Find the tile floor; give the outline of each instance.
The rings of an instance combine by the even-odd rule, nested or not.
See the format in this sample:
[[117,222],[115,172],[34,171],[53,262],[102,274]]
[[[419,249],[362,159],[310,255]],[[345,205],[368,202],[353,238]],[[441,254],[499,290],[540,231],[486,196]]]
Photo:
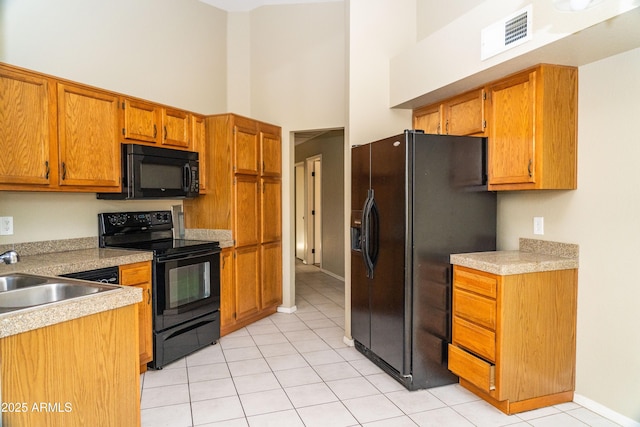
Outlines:
[[299,310],[293,314],[278,313],[224,337],[215,345],[201,350],[158,371],[149,371],[141,376],[142,390],[141,402],[143,427],[235,426],[305,426],[309,427],[370,426],[535,426],[539,427],[612,426],[616,424],[574,403],[565,404],[511,416],[507,416],[457,385],[410,392],[353,349],[343,343],[344,309],[343,283],[321,272],[315,267],[298,264],[296,268],[296,304]]

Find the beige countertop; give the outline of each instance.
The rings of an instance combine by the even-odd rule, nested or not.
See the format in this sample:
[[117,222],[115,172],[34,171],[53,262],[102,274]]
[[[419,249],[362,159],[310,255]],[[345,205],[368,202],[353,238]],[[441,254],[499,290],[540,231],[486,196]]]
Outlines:
[[498,275],[509,275],[578,268],[579,263],[578,252],[578,245],[532,239],[520,239],[520,245],[519,250],[452,254],[449,261],[453,264],[466,267]]
[[[0,338],[55,324],[85,316],[137,303],[142,300],[142,290],[134,287],[119,287],[115,290],[102,292],[67,300],[0,314]],[[0,275],[18,272],[50,276],[54,276],[76,272],[152,260],[153,252],[111,249],[90,248],[20,256],[19,263],[8,265],[0,264]]]

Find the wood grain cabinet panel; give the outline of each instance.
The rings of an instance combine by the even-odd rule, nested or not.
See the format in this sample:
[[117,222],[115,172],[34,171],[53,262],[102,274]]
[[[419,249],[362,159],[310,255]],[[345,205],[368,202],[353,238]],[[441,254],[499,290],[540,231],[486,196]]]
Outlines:
[[[572,400],[575,380],[576,315],[577,295],[577,269],[499,276],[454,265],[453,338],[449,350],[449,369],[460,377],[460,384],[472,391],[507,414],[517,413]],[[495,300],[469,290],[474,289],[483,292],[487,289],[486,283],[496,283]],[[479,279],[475,287],[471,282],[474,277]],[[491,326],[495,318],[495,327]]]
[[489,190],[572,189],[577,188],[577,69],[572,67],[541,65],[489,85],[487,102],[489,111]]
[[94,188],[100,191],[120,191],[120,162],[121,158],[118,131],[118,96],[111,93],[59,82],[58,86],[58,125],[59,147],[59,185],[66,187],[81,187]]
[[448,100],[444,104],[445,130],[445,134],[463,136],[469,135],[480,136],[484,136],[486,125],[484,105],[485,93],[483,88],[465,93]]
[[190,114],[186,111],[170,108],[162,108],[162,135],[161,144],[176,147],[189,148],[190,144],[190,135],[191,131]]
[[156,104],[148,102],[126,98],[124,98],[119,102],[122,109],[123,124],[122,133],[124,139],[129,140],[142,141],[150,143],[159,143],[161,134],[161,107]]
[[414,110],[413,115],[413,129],[422,130],[428,134],[443,134],[443,128],[442,124],[444,121],[443,117],[444,113],[444,108],[443,104],[439,103],[438,104],[425,106]]
[[57,147],[55,91],[55,82],[45,76],[24,72],[0,65],[0,189],[19,189],[21,185],[47,187],[52,183],[57,184]]
[[120,284],[126,286],[134,286],[142,289],[142,301],[137,305],[138,311],[138,315],[139,361],[141,373],[146,371],[147,363],[153,361],[153,327],[152,323],[153,319],[152,302],[152,278],[151,261],[137,263],[120,266],[119,270]]
[[191,117],[191,143],[190,150],[199,153],[199,193],[204,195],[207,191],[207,184],[209,180],[208,171],[207,153],[206,132],[206,128],[204,118],[203,116],[192,114]]

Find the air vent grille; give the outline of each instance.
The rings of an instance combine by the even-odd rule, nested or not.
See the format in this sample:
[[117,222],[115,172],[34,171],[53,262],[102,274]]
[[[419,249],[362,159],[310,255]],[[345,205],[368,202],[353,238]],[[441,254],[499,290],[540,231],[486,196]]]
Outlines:
[[481,59],[484,60],[505,51],[506,50],[520,45],[532,39],[532,4],[497,22],[483,29],[481,33]]
[[528,34],[528,26],[527,24],[528,20],[528,16],[527,10],[518,16],[506,22],[505,29],[505,47],[513,43],[518,40],[525,38]]

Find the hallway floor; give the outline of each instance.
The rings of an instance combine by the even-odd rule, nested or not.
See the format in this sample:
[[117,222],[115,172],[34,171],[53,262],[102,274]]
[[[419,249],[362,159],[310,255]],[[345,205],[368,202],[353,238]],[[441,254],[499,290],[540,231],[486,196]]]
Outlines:
[[142,390],[141,402],[143,427],[240,426],[304,426],[311,427],[368,426],[384,427],[423,426],[452,427],[532,426],[543,427],[612,426],[616,424],[573,402],[510,416],[504,414],[456,384],[432,389],[409,392],[353,348],[344,344],[344,283],[312,267],[297,263],[296,268],[296,303],[298,310],[293,314],[278,313],[224,337],[217,344],[201,350],[158,371],[149,371],[141,376]]

